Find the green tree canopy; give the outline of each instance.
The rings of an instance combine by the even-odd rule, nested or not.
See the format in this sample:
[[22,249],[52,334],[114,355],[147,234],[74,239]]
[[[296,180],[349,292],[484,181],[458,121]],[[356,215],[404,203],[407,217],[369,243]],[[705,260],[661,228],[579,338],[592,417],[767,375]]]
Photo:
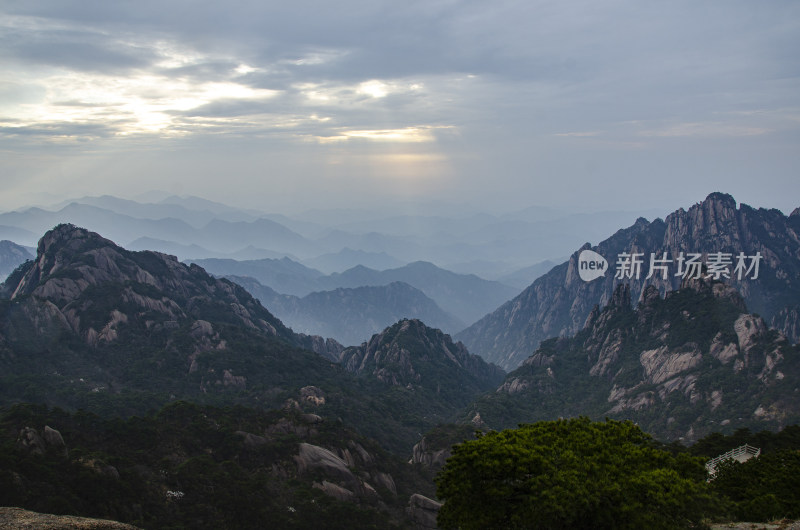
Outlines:
[[713,489],[733,502],[733,515],[738,519],[752,521],[767,521],[784,517],[793,518],[800,517],[800,450],[790,450],[786,449],[753,458],[743,463],[731,460],[722,462],[718,465],[716,477],[711,483]]
[[498,432],[490,432],[454,447],[452,455],[437,478],[437,497],[445,502],[437,519],[442,529],[529,528],[684,528],[696,526],[716,508],[708,488],[703,460],[685,454],[673,455],[657,448],[649,436],[632,423],[609,420],[596,423],[583,417],[575,419],[540,422]]

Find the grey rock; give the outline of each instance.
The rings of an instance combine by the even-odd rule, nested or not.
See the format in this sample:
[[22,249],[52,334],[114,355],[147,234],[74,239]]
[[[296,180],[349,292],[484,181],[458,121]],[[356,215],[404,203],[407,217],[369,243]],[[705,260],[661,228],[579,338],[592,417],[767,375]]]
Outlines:
[[436,518],[442,505],[443,504],[420,494],[414,494],[410,497],[406,512],[413,522],[415,529],[424,530],[437,528]]
[[36,430],[30,427],[23,427],[21,430],[17,439],[17,446],[28,451],[32,454],[43,455],[47,449],[45,441],[41,437]]

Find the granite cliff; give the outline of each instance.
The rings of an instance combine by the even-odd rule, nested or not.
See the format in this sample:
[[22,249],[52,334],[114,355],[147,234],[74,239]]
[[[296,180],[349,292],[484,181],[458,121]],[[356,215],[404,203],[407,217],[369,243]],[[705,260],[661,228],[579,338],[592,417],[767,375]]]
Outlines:
[[661,296],[655,286],[646,286],[635,309],[631,304],[632,286],[620,283],[605,308],[593,307],[582,329],[573,337],[548,339],[516,370],[511,372],[495,392],[485,395],[471,407],[463,420],[473,420],[477,416],[490,428],[510,427],[522,422],[582,415],[631,419],[658,438],[694,440],[712,431],[743,427],[777,429],[800,420],[800,399],[798,385],[800,378],[800,346],[792,346],[780,332],[768,328],[762,317],[749,313],[744,300],[734,288],[716,280],[685,280],[682,287]]

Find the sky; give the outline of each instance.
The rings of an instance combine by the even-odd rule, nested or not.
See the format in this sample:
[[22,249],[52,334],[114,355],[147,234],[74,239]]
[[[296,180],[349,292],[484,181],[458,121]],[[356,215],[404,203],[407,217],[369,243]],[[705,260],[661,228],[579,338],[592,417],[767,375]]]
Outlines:
[[475,0],[205,1],[171,0],[1,0],[0,11],[0,208],[7,210],[68,197],[108,194],[132,198],[151,190],[199,196],[238,206],[283,213],[316,208],[404,208],[429,213],[439,203],[494,213],[540,205],[574,211],[685,209],[715,190],[730,193],[740,202],[790,212],[800,204],[800,1],[602,1]]

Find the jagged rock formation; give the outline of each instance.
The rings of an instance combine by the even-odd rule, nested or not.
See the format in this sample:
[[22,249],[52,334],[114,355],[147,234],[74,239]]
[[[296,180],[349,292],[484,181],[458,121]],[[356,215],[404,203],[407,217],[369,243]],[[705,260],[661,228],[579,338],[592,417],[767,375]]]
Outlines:
[[800,342],[800,304],[793,306],[787,306],[773,316],[770,321],[770,327],[781,331],[791,342],[796,343]]
[[758,428],[778,428],[800,420],[800,399],[797,386],[800,379],[800,347],[791,345],[781,333],[768,329],[763,319],[748,312],[744,301],[735,289],[723,283],[701,279],[684,282],[682,289],[668,292],[663,299],[654,285],[646,287],[636,310],[631,305],[631,286],[621,283],[615,290],[607,306],[601,310],[596,305],[590,313],[583,329],[572,338],[553,338],[546,341],[516,370],[510,373],[497,391],[478,400],[463,419],[471,420],[477,415],[491,428],[510,427],[522,422],[580,415],[634,419],[646,431],[664,439],[695,439],[714,430],[744,426]]
[[[640,301],[647,286],[652,285],[662,294],[678,288],[683,278],[678,272],[680,254],[703,253],[705,260],[709,253],[723,252],[731,255],[730,279],[725,279],[740,291],[750,309],[768,320],[788,306],[796,306],[800,295],[800,215],[795,213],[787,217],[777,210],[755,209],[745,204],[737,205],[732,196],[713,192],[702,202],[686,210],[679,209],[662,220],[647,221],[641,218],[630,227],[619,231],[596,246],[585,245],[571,256],[569,260],[538,279],[518,296],[457,335],[471,351],[507,369],[513,369],[536,350],[540,342],[550,337],[573,335],[581,329],[594,306],[608,304],[618,283],[629,283],[633,300]],[[607,259],[609,271],[600,278],[590,282],[582,281],[578,268],[579,252],[589,248]],[[638,277],[616,278],[616,263],[623,253],[641,253],[643,262]],[[752,278],[754,271],[739,278],[733,273],[739,253],[749,256],[761,255],[757,279]],[[665,254],[669,262],[665,269],[654,268],[650,279],[650,255],[662,259]]]
[[358,345],[402,318],[416,318],[433,327],[449,332],[459,331],[465,327],[462,322],[440,309],[433,300],[417,289],[403,282],[394,282],[387,285],[346,288],[311,293],[301,298],[296,296],[280,294],[251,278],[229,276],[227,277],[245,288],[284,323],[295,331],[313,335],[331,337],[341,344]]
[[341,365],[349,372],[373,377],[387,384],[412,388],[420,388],[444,397],[453,395],[454,400],[465,393],[479,392],[496,384],[502,379],[503,373],[499,368],[483,361],[480,357],[470,354],[461,343],[453,343],[450,337],[439,330],[428,327],[420,321],[404,319],[375,335],[366,344],[345,349],[340,356]]
[[409,500],[409,504],[406,511],[413,523],[416,530],[435,530],[437,527],[436,520],[438,512],[442,505],[442,503],[419,494],[413,494]]

